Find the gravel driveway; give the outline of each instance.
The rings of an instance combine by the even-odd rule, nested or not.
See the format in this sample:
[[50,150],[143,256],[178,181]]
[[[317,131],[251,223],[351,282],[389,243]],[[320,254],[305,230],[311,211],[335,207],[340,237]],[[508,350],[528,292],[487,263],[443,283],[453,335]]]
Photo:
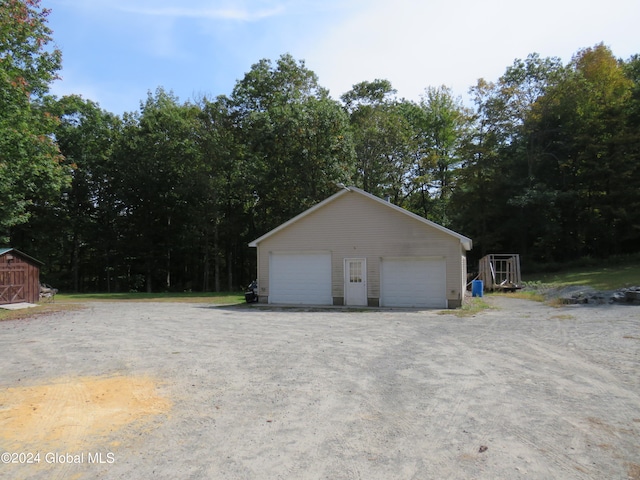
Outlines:
[[495,296],[489,300],[498,308],[463,318],[431,311],[314,311],[158,303],[92,303],[83,310],[0,323],[0,453],[0,478],[150,479],[640,479],[640,307],[613,306],[552,308],[539,303]]

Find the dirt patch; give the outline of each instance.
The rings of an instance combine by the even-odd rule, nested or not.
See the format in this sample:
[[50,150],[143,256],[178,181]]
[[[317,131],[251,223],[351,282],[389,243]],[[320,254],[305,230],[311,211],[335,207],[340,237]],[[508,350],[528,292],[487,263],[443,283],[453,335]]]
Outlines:
[[155,382],[151,378],[141,377],[114,376],[104,377],[61,378],[45,384],[8,388],[0,393],[0,440],[5,451],[14,452],[57,451],[74,452],[104,446],[117,447],[122,440],[120,431],[125,427],[133,425],[138,432],[152,416],[168,413],[172,402],[158,395]]
[[31,308],[15,310],[10,310],[0,309],[0,321],[17,320],[53,314],[68,311],[80,310],[86,307],[81,304],[57,303],[49,303],[47,304],[40,304],[35,308]]
[[628,476],[629,480],[640,480],[640,464],[638,464],[632,463],[628,465]]

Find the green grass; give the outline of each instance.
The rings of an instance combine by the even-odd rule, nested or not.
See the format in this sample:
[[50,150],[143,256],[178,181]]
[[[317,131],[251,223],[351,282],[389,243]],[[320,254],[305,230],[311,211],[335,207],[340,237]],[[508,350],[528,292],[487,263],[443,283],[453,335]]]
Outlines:
[[101,302],[124,301],[147,302],[188,303],[203,303],[219,305],[232,305],[246,302],[243,293],[234,292],[212,293],[208,292],[202,293],[195,292],[173,293],[135,293],[106,293],[84,294],[58,294],[56,297],[56,302],[80,303],[89,302]]
[[[518,290],[514,292],[488,292],[487,294],[489,295],[504,296],[512,298],[516,298],[528,300],[535,301],[543,302],[545,299],[543,295],[536,290]],[[542,285],[540,282],[535,285]]]
[[494,307],[490,305],[481,298],[477,297],[474,297],[465,299],[461,308],[444,310],[436,312],[441,315],[454,315],[458,317],[465,317],[472,316],[482,311],[489,309],[493,309]]
[[57,294],[54,301],[41,303],[36,307],[18,310],[8,310],[0,309],[0,321],[21,319],[64,311],[83,309],[83,303],[90,302],[154,302],[177,303],[202,303],[216,305],[234,305],[245,304],[245,299],[243,293],[190,293],[114,293],[108,294],[104,293],[88,294]]
[[614,290],[625,287],[640,285],[640,263],[632,263],[630,264],[593,266],[576,268],[558,272],[550,273],[525,275],[523,279],[526,283],[537,284],[535,283],[559,286],[570,286],[574,285],[589,286],[597,290]]

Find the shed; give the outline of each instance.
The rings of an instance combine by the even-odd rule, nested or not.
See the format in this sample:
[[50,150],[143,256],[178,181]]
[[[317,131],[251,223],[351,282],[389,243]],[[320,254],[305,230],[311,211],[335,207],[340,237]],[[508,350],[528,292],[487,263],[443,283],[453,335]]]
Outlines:
[[249,246],[257,248],[258,294],[260,302],[276,304],[349,305],[360,306],[454,308],[461,306],[466,288],[466,252],[472,248],[472,241],[466,237],[355,187],[347,187],[250,243]]
[[9,304],[25,302],[31,303],[35,303],[39,300],[40,286],[40,267],[44,264],[28,255],[13,248],[0,248],[0,304]]
[[519,254],[489,254],[479,260],[479,273],[478,278],[483,281],[484,289],[492,291],[496,290],[505,291],[514,291],[523,288],[521,277],[520,262]]

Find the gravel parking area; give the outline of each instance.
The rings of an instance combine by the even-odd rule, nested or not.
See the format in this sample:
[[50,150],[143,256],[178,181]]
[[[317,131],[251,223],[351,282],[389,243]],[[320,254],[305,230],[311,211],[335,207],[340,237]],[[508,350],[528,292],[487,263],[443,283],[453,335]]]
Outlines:
[[58,479],[438,479],[640,479],[640,306],[569,306],[557,308],[514,298],[493,297],[488,300],[497,307],[467,318],[435,311],[369,310],[363,311],[283,309],[156,303],[93,303],[83,310],[0,323],[0,478]]

